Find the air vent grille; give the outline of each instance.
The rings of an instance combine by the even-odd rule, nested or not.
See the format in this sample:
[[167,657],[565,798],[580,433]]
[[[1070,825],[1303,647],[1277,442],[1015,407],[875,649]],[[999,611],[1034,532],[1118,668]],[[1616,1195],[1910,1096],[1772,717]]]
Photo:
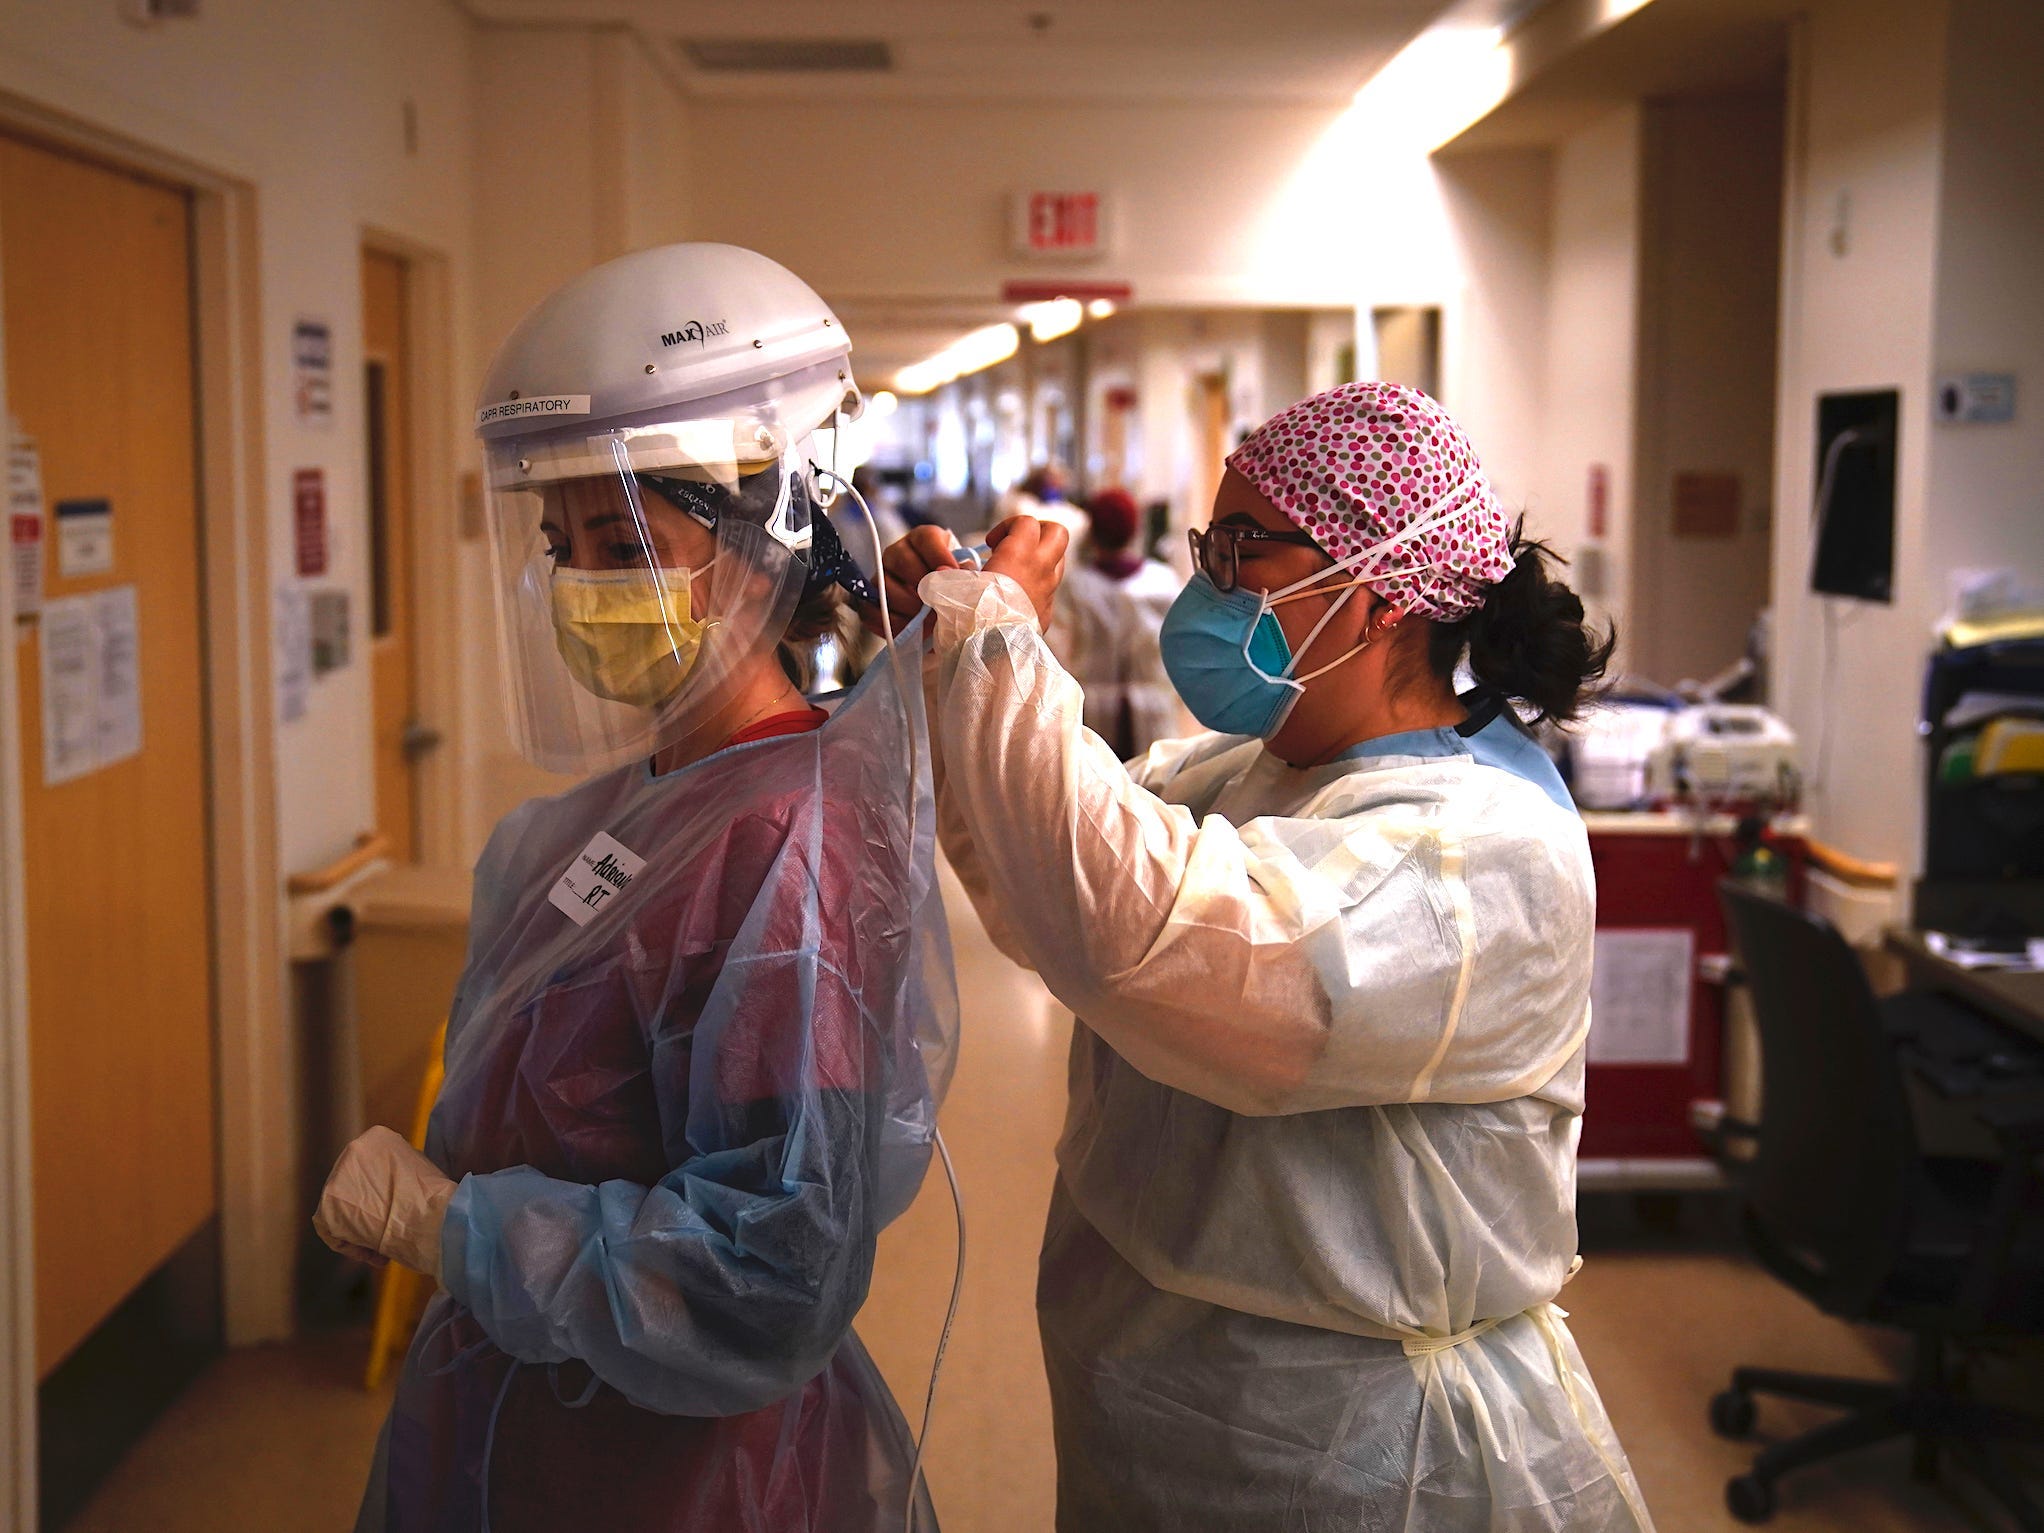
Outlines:
[[885,41],[869,39],[756,39],[682,40],[678,46],[693,67],[708,73],[867,73],[890,71],[893,67],[892,49]]
[[121,13],[130,24],[142,27],[149,27],[166,20],[183,20],[196,19],[200,12],[200,0],[122,0]]

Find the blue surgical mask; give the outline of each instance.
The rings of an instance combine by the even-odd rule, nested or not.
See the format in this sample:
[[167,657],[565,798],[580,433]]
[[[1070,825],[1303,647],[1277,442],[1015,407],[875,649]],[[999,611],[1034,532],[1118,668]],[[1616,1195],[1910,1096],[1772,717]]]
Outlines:
[[1161,657],[1173,686],[1198,722],[1219,733],[1268,739],[1281,728],[1308,681],[1333,670],[1369,646],[1368,637],[1332,661],[1298,678],[1291,674],[1297,660],[1273,610],[1288,601],[1341,593],[1309,633],[1301,650],[1307,650],[1366,580],[1367,574],[1330,587],[1317,584],[1338,573],[1373,570],[1383,552],[1412,539],[1454,516],[1473,479],[1471,475],[1437,503],[1434,513],[1322,570],[1270,593],[1241,588],[1222,593],[1203,571],[1196,572],[1168,611],[1160,633]]
[[1263,593],[1239,588],[1224,594],[1203,571],[1194,574],[1167,612],[1159,635],[1163,662],[1173,687],[1201,725],[1218,733],[1266,738],[1277,731],[1300,692],[1296,685],[1282,678],[1293,661],[1289,644]]

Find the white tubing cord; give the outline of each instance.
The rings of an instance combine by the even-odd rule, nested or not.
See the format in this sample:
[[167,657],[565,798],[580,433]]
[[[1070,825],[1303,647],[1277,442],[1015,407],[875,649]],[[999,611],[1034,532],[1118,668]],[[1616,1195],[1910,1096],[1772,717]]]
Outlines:
[[[938,1384],[962,1295],[966,1256],[966,1220],[961,1190],[953,1162],[940,1130],[933,1130],[934,1142],[942,1164],[954,1209],[957,1232],[956,1258],[949,1302],[933,1360],[906,1496],[903,1527],[905,1533],[913,1533],[925,1453],[934,1414]],[[879,608],[889,655],[901,693],[910,779],[910,804],[918,803],[918,777],[908,690],[910,680],[897,649],[891,616],[883,593]],[[861,493],[833,470],[818,469],[820,474],[832,481],[856,501],[862,511],[874,552],[874,578],[884,594],[884,555],[875,518]]]

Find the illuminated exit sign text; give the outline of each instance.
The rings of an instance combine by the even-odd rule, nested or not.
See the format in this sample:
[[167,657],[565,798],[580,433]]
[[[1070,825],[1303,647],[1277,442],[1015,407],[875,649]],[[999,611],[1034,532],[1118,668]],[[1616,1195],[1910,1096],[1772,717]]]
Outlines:
[[1031,190],[1014,194],[1011,221],[1015,254],[1034,258],[1077,259],[1097,257],[1109,252],[1111,226],[1108,197],[1097,191],[1049,191]]

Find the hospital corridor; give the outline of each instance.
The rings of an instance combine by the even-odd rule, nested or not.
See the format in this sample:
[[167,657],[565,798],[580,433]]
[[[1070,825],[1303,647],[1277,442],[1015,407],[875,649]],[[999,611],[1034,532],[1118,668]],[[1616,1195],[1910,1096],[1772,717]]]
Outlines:
[[71,0],[0,0],[0,401],[8,479],[0,680],[0,1533],[2044,1533],[2044,5],[2026,0]]

